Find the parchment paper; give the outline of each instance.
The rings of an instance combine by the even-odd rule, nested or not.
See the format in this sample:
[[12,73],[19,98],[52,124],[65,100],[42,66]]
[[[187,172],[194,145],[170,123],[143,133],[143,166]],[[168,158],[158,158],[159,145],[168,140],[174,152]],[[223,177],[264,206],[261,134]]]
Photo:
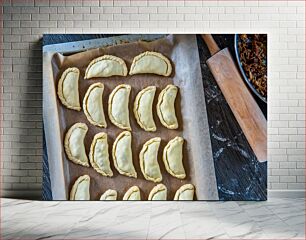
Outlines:
[[[44,119],[49,159],[53,199],[68,199],[70,190],[75,180],[81,175],[88,174],[91,178],[91,184],[90,188],[91,200],[98,200],[101,194],[108,189],[114,189],[118,191],[118,199],[121,200],[124,194],[129,187],[136,185],[141,189],[142,200],[146,200],[151,190],[156,184],[144,179],[140,169],[138,155],[144,143],[151,138],[158,136],[162,138],[158,159],[163,177],[162,183],[168,187],[168,200],[173,199],[176,190],[185,183],[193,183],[196,188],[196,198],[200,200],[217,200],[218,198],[208,125],[198,52],[195,36],[191,35],[171,35],[167,37],[151,42],[138,42],[126,43],[99,49],[94,49],[68,56],[64,56],[58,53],[54,54],[45,53],[44,63]],[[123,83],[130,84],[132,88],[130,99],[130,118],[132,130],[132,145],[134,165],[138,175],[137,179],[125,177],[119,174],[114,167],[111,155],[111,148],[116,137],[122,130],[114,126],[108,118],[107,105],[109,94],[116,86]],[[159,52],[170,58],[175,69],[170,77],[163,77],[149,74],[121,77],[99,78],[92,80],[83,80],[86,67],[91,60],[104,54],[115,55],[124,59],[129,69],[133,57],[147,50]],[[104,110],[108,126],[106,129],[93,126],[87,120],[84,113],[66,109],[60,102],[56,94],[58,80],[65,69],[74,66],[78,67],[81,71],[79,88],[81,101],[90,85],[99,81],[103,83],[105,87],[103,98]],[[89,152],[90,145],[94,135],[102,131],[107,133],[109,138],[109,147],[111,166],[115,175],[111,178],[103,177],[92,168],[87,168],[73,163],[67,159],[62,144],[66,132],[75,122],[83,122],[88,125],[89,130],[85,138],[86,151]],[[151,85],[158,86],[154,102],[154,117],[157,128],[156,132],[146,132],[139,127],[133,115],[133,103],[137,93],[144,88]],[[179,122],[179,129],[175,130],[166,129],[160,123],[155,110],[158,95],[164,87],[172,82],[179,87],[179,93],[176,102],[176,110]],[[162,151],[168,141],[178,135],[184,137],[184,164],[187,175],[186,179],[180,180],[170,176],[166,171],[162,159]]]

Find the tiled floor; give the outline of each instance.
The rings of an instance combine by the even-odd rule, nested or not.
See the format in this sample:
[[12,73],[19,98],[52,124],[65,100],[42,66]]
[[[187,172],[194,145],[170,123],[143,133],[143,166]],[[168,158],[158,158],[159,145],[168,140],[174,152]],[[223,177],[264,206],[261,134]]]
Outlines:
[[28,201],[8,199],[1,199],[2,230],[3,238],[38,239],[48,238],[59,239],[87,238],[96,239],[179,239],[224,239],[305,239],[305,199],[271,199],[265,202],[89,202],[50,202]]

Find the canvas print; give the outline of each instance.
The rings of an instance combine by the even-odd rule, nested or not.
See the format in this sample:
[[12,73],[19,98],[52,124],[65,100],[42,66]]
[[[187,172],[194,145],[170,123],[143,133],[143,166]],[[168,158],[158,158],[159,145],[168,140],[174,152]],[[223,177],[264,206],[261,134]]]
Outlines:
[[43,100],[44,136],[43,200],[169,200],[267,200],[267,64],[267,34],[200,34],[196,35],[160,34],[105,35],[101,34],[86,35],[82,34],[70,35],[46,34],[43,40]]

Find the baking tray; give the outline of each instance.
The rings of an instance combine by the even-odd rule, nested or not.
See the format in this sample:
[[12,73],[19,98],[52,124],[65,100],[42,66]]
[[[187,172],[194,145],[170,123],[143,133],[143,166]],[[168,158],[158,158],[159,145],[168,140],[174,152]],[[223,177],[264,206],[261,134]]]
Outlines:
[[[168,187],[168,200],[173,199],[176,190],[185,183],[193,183],[196,187],[197,199],[206,200],[217,200],[218,196],[211,150],[204,96],[195,36],[191,35],[177,35],[173,36],[157,35],[127,35],[124,36],[62,44],[58,44],[44,48],[44,121],[49,159],[52,194],[54,200],[63,200],[67,199],[72,185],[79,175],[87,174],[91,175],[91,182],[90,191],[92,200],[98,200],[100,195],[109,188],[116,189],[118,193],[118,199],[121,199],[126,190],[133,185],[139,186],[142,192],[142,199],[146,200],[149,192],[156,184],[145,180],[140,171],[138,155],[144,142],[152,137],[160,136],[162,141],[159,153],[159,162],[163,176],[163,183]],[[88,151],[93,135],[101,131],[107,132],[109,136],[109,143],[111,147],[115,138],[122,130],[112,125],[108,119],[106,110],[108,95],[114,87],[123,83],[131,84],[132,88],[130,99],[130,116],[133,140],[133,154],[134,164],[138,175],[137,179],[129,178],[118,174],[114,168],[111,159],[111,165],[115,175],[112,179],[100,175],[91,168],[86,168],[75,164],[67,160],[62,144],[66,131],[76,122],[84,122],[90,127],[85,139],[86,150]],[[134,56],[146,50],[154,50],[162,53],[174,60],[175,72],[168,78],[149,75],[140,75],[124,77],[116,77],[93,80],[84,80],[83,76],[87,65],[92,59],[104,54],[113,54],[123,58],[129,67]],[[81,100],[90,84],[100,81],[106,85],[103,100],[108,125],[108,129],[101,129],[90,124],[83,113],[66,109],[59,102],[56,95],[57,81],[65,68],[77,65],[81,70],[80,85]],[[144,132],[136,123],[131,110],[136,94],[144,87],[155,84],[158,88],[156,95],[169,83],[173,83],[181,87],[176,103],[176,108],[178,115],[180,128],[176,130],[169,130],[161,126],[155,112],[154,118],[157,125],[157,132],[153,133]],[[187,173],[186,179],[180,180],[172,177],[167,173],[161,160],[162,149],[168,141],[177,135],[181,135],[185,138],[184,151],[184,163]],[[189,64],[188,60],[199,64]],[[195,96],[202,96],[202,98],[195,98]],[[190,83],[195,82],[198,86]],[[183,54],[184,59],[180,59]],[[156,105],[157,96],[154,103]],[[192,89],[187,88],[191,85]]]

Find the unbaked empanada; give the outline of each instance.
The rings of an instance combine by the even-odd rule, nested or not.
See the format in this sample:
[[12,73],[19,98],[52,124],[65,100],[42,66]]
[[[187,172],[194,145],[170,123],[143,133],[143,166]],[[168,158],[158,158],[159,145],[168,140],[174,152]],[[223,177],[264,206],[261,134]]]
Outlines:
[[137,173],[134,167],[133,162],[132,151],[131,147],[132,137],[130,132],[129,131],[125,131],[121,133],[120,133],[116,139],[113,145],[112,152],[115,169],[116,168],[120,174],[125,175],[131,177],[137,178]]
[[110,166],[109,156],[108,147],[108,141],[107,134],[103,132],[99,133],[98,133],[94,136],[90,149],[89,158],[92,166],[97,172],[104,176],[109,176],[109,177],[113,176],[113,173]]
[[174,199],[175,200],[193,200],[194,196],[194,186],[191,184],[186,184],[182,186],[176,191],[176,193]]
[[86,154],[84,142],[84,139],[88,129],[87,125],[84,123],[77,123],[70,127],[70,128],[66,134],[65,136],[64,145],[66,153],[68,157],[68,159],[77,164],[88,167],[89,165],[88,158]]
[[127,74],[127,67],[124,61],[120,58],[115,56],[109,55],[106,55],[102,56],[92,60],[89,64],[85,72],[85,77],[83,78],[87,79],[96,77],[100,77],[121,76],[126,76]]
[[175,100],[177,95],[178,89],[176,86],[172,85],[168,85],[165,89],[163,89],[159,95],[158,99],[157,108],[157,113],[159,118],[162,125],[168,128],[169,129],[177,129],[178,127],[178,122],[175,111]]
[[74,67],[65,70],[62,74],[60,80],[59,78],[58,87],[58,95],[63,105],[70,109],[80,111],[81,109],[79,97],[79,78],[80,72],[78,68]]
[[71,190],[70,195],[70,200],[90,200],[90,194],[89,190],[90,182],[90,177],[87,175],[82,175],[84,176],[80,176],[75,182]]
[[156,131],[156,126],[153,118],[153,114],[152,107],[155,94],[156,90],[156,86],[149,86],[138,93],[135,99],[134,106],[134,114],[138,124],[146,131]]
[[161,182],[162,180],[162,176],[158,162],[157,158],[159,146],[160,146],[161,138],[157,137],[156,137],[147,141],[143,146],[141,151],[139,155],[140,163],[141,170],[145,179],[150,181],[157,182]]
[[117,200],[117,191],[115,190],[110,189],[108,190],[101,195],[100,200]]
[[167,200],[167,190],[166,186],[162,184],[159,184],[155,186],[151,191],[149,195],[148,200]]
[[135,57],[134,57],[130,70],[129,75],[149,73],[165,76],[169,76],[170,75],[172,71],[172,67],[170,62],[168,58],[161,54],[162,53],[154,52],[147,51],[143,53],[142,53]]
[[185,170],[183,164],[183,147],[184,139],[181,137],[175,137],[174,139],[170,140],[163,150],[163,159],[165,167],[168,173],[169,173],[173,176],[180,179],[184,179],[186,176]]
[[129,97],[131,89],[130,85],[123,84],[118,86],[117,86],[112,92],[109,97],[108,106],[109,117],[112,123],[118,127],[122,129],[131,130],[129,116]]
[[123,200],[141,200],[140,189],[136,186],[132,186],[134,187],[129,188],[125,194],[123,198]]
[[99,83],[92,84],[88,89],[84,97],[83,102],[83,109],[86,116],[89,122],[94,125],[101,127],[107,127],[107,124],[105,118],[103,106],[103,102],[102,95],[103,97],[104,86],[103,84],[99,82]]

